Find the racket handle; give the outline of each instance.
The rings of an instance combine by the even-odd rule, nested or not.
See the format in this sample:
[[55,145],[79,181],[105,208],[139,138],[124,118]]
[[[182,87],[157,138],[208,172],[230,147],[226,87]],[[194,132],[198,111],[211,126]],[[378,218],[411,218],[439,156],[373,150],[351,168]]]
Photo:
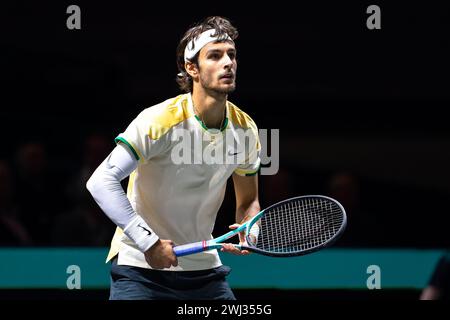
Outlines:
[[174,252],[177,257],[182,256],[188,255],[204,251],[206,246],[206,241],[202,241],[198,242],[172,247]]

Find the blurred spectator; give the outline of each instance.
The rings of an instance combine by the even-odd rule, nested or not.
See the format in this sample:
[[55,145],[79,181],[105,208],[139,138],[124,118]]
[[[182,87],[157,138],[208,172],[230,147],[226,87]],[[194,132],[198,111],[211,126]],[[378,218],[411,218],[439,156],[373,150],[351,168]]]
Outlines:
[[50,245],[49,229],[56,213],[61,210],[63,200],[60,191],[61,187],[56,178],[51,173],[48,154],[43,142],[33,141],[22,144],[18,147],[16,158],[17,190],[17,199],[20,205],[21,214],[28,229],[29,230],[36,245]]
[[14,201],[14,188],[11,167],[4,161],[0,159],[0,246],[26,246],[32,244],[32,239],[23,222],[20,220],[19,211],[15,202]]
[[93,199],[86,194],[78,200],[78,203],[75,208],[67,212],[60,214],[55,221],[53,228],[53,244],[63,246],[108,246],[112,238],[115,229],[115,225],[107,217]]
[[86,189],[86,182],[95,170],[108,155],[112,150],[114,146],[112,140],[107,135],[100,133],[93,133],[88,135],[84,142],[82,153],[81,166],[77,172],[72,176],[67,188],[67,193],[70,200],[76,205],[82,199],[88,191]]
[[86,182],[95,170],[111,151],[113,147],[113,140],[106,135],[99,133],[91,133],[84,141],[81,157],[81,166],[72,176],[66,189],[67,195],[71,203],[71,209],[61,213],[54,222],[52,236],[53,244],[65,246],[105,246],[109,245],[112,238],[115,226],[100,209],[88,192],[86,188]]
[[360,184],[356,176],[348,172],[336,172],[328,179],[328,195],[341,203],[345,210],[347,215],[347,227],[342,237],[336,243],[337,246],[351,246],[355,247],[368,246],[376,246],[381,244],[380,240],[383,236],[383,230],[377,221],[375,216],[366,208],[362,208]]
[[436,265],[429,282],[426,288],[422,292],[420,298],[422,300],[450,300],[450,253],[447,253],[441,257]]

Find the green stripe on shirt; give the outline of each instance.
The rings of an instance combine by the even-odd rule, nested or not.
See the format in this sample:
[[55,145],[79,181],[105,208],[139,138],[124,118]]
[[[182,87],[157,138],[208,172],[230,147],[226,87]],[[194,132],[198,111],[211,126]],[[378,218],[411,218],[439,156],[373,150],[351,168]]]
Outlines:
[[132,152],[136,159],[139,161],[139,159],[140,159],[138,154],[131,144],[125,139],[124,138],[119,136],[120,137],[116,137],[114,141],[117,142],[115,143],[121,142],[128,146],[129,148]]

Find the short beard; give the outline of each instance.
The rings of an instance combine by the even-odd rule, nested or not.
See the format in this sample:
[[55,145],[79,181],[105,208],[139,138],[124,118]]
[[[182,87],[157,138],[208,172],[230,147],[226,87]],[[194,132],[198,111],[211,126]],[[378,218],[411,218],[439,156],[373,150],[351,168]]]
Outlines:
[[222,88],[216,89],[211,89],[209,90],[216,91],[217,93],[228,94],[234,92],[236,88],[236,85],[232,86],[234,87],[229,87],[226,89],[220,89]]
[[219,88],[213,88],[208,85],[205,81],[201,80],[200,80],[202,87],[206,89],[208,91],[219,94],[228,94],[234,92],[236,88],[236,81],[232,87],[229,87],[225,89]]

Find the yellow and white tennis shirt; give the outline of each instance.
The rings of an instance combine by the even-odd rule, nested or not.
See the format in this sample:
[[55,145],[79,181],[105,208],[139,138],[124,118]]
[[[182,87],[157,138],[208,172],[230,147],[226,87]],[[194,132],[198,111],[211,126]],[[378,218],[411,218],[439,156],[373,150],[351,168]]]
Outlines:
[[[170,239],[177,245],[204,240],[211,239],[216,216],[224,197],[227,179],[234,173],[241,175],[253,175],[258,172],[260,163],[259,155],[260,147],[257,127],[250,117],[228,100],[226,106],[226,116],[221,130],[209,131],[195,114],[191,94],[183,94],[142,111],[115,140],[129,147],[139,162],[136,170],[130,175],[127,196],[133,208],[148,224],[161,239]],[[118,264],[149,268],[143,254],[121,229],[117,227],[107,261],[118,254]],[[212,268],[222,265],[216,249],[178,258],[179,265],[165,270],[176,271],[199,270]]]

